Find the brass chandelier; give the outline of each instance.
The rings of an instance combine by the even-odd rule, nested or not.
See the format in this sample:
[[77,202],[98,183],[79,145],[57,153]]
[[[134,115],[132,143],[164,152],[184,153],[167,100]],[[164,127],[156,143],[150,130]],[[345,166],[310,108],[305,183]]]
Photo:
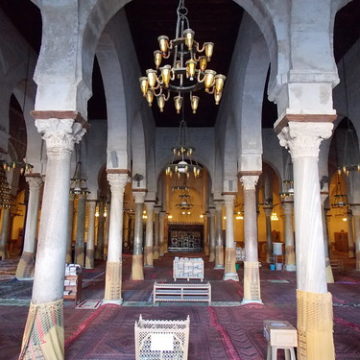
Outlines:
[[[154,51],[154,61],[156,69],[146,69],[146,76],[139,77],[141,92],[151,107],[155,96],[160,112],[163,112],[166,102],[169,100],[171,91],[177,95],[173,97],[176,111],[179,114],[183,105],[185,94],[189,94],[192,110],[195,114],[198,107],[200,98],[192,93],[203,89],[209,94],[213,94],[216,104],[218,105],[222,96],[224,84],[226,78],[223,74],[218,74],[213,70],[207,68],[213,54],[214,42],[205,42],[202,47],[194,38],[195,32],[189,27],[189,21],[187,17],[188,11],[185,5],[185,0],[179,0],[177,11],[176,38],[170,41],[167,35],[162,35],[158,37],[159,49]],[[172,63],[161,66],[162,62],[171,58]]]

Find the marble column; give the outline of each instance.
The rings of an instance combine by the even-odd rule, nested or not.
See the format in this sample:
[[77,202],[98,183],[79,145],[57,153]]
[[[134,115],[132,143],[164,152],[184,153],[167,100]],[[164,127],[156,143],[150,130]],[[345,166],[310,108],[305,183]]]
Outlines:
[[256,186],[258,179],[258,175],[247,175],[240,178],[243,185],[244,195],[244,227],[245,249],[245,253],[246,257],[244,263],[244,297],[241,304],[254,303],[262,303],[261,299],[259,270],[258,251],[257,228],[256,188]]
[[[72,119],[63,119],[49,118],[47,119],[35,120],[35,124],[46,143],[47,155],[46,175],[42,202],[42,206],[32,295],[28,318],[25,328],[20,358],[34,358],[35,353],[40,358],[64,359],[63,299],[64,281],[64,268],[66,253],[68,210],[70,179],[70,161],[75,142],[79,142],[85,131],[80,123]],[[44,324],[41,328],[41,341],[39,341],[39,327],[33,324]]]
[[296,271],[296,266],[295,245],[293,229],[293,221],[292,217],[293,211],[293,201],[283,201],[282,204],[284,215],[284,223],[285,245],[285,271]]
[[67,231],[67,235],[66,256],[66,263],[72,263],[72,244],[73,226],[74,206],[74,195],[75,194],[71,193],[69,194],[68,211]]
[[223,242],[222,225],[222,211],[223,201],[219,200],[215,202],[215,207],[216,209],[215,214],[216,234],[215,261],[215,269],[224,269],[224,246]]
[[95,218],[96,204],[96,200],[87,200],[88,208],[88,229],[87,244],[86,249],[85,268],[89,269],[93,269],[94,267],[94,260],[95,238]]
[[347,220],[348,226],[348,257],[350,258],[354,258],[355,256],[355,246],[354,239],[353,228],[352,213],[350,212],[348,212],[347,216],[348,222]]
[[159,214],[159,255],[162,256],[164,255],[165,251],[165,220],[166,212],[162,210]]
[[214,262],[215,260],[215,254],[216,240],[216,236],[215,217],[215,208],[211,207],[209,209],[209,227],[210,245],[209,262]]
[[[294,204],[296,243],[297,285],[297,326],[299,337],[298,357],[301,359],[316,360],[319,354],[327,354],[323,359],[334,359],[332,298],[327,289],[327,283],[325,267],[324,235],[321,208],[319,171],[318,162],[320,144],[322,140],[330,137],[332,132],[333,124],[328,122],[300,122],[290,121],[278,131],[278,135],[281,145],[289,148],[293,163],[294,175]],[[316,339],[317,347],[315,348],[314,339]]]
[[325,267],[327,283],[334,283],[334,279],[332,269],[330,262],[329,253],[329,248],[328,229],[326,216],[325,201],[328,197],[328,192],[321,192],[321,205],[322,217],[323,225],[324,241],[325,263]]
[[146,235],[144,251],[144,266],[149,267],[153,267],[153,256],[154,240],[153,242],[154,234],[154,220],[153,222],[154,216],[154,202],[147,202],[149,201],[145,202],[145,206],[147,215],[146,224]]
[[224,200],[226,212],[226,230],[225,263],[224,280],[239,280],[238,275],[235,268],[236,260],[236,250],[234,240],[234,208],[235,194],[224,194]]
[[135,218],[134,241],[133,254],[132,259],[131,280],[144,280],[143,261],[143,221],[142,217],[143,213],[143,208],[145,196],[145,191],[133,191],[133,194],[135,202]]
[[125,186],[126,186],[128,179],[128,173],[119,169],[108,170],[107,178],[110,185],[111,193],[111,197],[109,223],[109,234],[108,253],[106,265],[105,287],[104,302],[107,303],[122,304],[122,298],[121,294],[122,286],[122,251],[123,229],[123,206]]
[[3,208],[1,220],[0,233],[0,257],[2,261],[8,257],[8,242],[10,230],[10,208]]
[[104,204],[103,202],[99,202],[99,215],[98,220],[97,239],[97,243],[95,253],[95,259],[98,260],[103,260],[104,254],[104,237],[105,221],[105,217],[103,216],[104,210]]
[[155,260],[159,258],[159,250],[160,246],[159,245],[160,229],[159,218],[160,208],[156,206],[154,208],[154,245],[153,256],[153,260]]
[[273,207],[265,204],[263,208],[264,210],[266,221],[266,263],[270,263],[273,257],[272,248],[272,236],[271,217]]
[[123,215],[123,246],[126,248],[130,247],[129,246],[129,237],[130,227],[129,229],[130,221],[130,216],[128,212],[126,210]]
[[351,209],[353,218],[354,232],[355,251],[356,259],[356,270],[360,272],[360,204],[358,205],[351,205]]
[[107,211],[106,214],[107,216],[105,217],[104,215],[104,245],[103,256],[103,260],[107,260],[108,252],[109,235],[110,217],[111,207],[108,206],[111,204],[107,204],[106,207]]
[[85,232],[85,224],[86,194],[78,194],[77,209],[77,224],[76,233],[75,256],[75,263],[81,265],[83,268],[85,260],[84,238]]
[[209,233],[210,225],[209,216],[209,212],[206,212],[206,213],[203,218],[204,220],[204,242],[203,246],[204,250],[204,254],[205,256],[209,256],[210,252],[210,242],[209,244],[210,237]]
[[29,186],[29,197],[27,211],[24,242],[23,251],[16,270],[16,278],[19,280],[32,280],[34,274],[35,256],[38,221],[39,208],[41,188],[43,183],[40,174],[34,174],[32,175],[27,175],[26,180]]

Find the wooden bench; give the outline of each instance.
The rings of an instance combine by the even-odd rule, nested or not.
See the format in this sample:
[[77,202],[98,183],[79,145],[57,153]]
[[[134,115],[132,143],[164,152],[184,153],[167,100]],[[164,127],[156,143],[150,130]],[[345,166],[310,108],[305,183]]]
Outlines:
[[270,320],[264,320],[264,336],[268,342],[267,351],[267,360],[277,360],[277,352],[279,349],[283,349],[285,354],[285,359],[296,360],[295,352],[294,348],[297,347],[297,331],[288,321]]
[[211,300],[211,286],[209,282],[204,284],[198,283],[192,284],[186,283],[182,284],[178,283],[159,283],[155,282],[153,289],[153,303],[160,302],[207,302],[210,306]]

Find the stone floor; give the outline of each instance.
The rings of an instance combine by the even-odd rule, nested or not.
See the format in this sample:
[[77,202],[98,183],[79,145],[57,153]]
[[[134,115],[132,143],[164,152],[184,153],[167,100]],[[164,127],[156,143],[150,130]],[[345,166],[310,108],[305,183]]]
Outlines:
[[[162,304],[153,306],[151,297],[154,280],[172,281],[172,256],[168,255],[156,261],[154,268],[145,268],[145,281],[129,281],[131,258],[127,254],[124,258],[123,306],[104,305],[94,309],[76,309],[73,301],[66,301],[64,310],[66,359],[112,359],[127,360],[134,359],[134,323],[141,313],[144,319],[184,319],[190,314],[190,329],[189,360],[223,359],[256,360],[266,358],[266,343],[263,337],[262,324],[265,319],[287,320],[296,326],[295,274],[281,271],[270,271],[265,266],[261,268],[261,288],[263,305],[250,305],[240,306],[242,295],[242,281],[221,281],[223,271],[213,269],[213,264],[206,263],[205,279],[211,282],[212,290],[212,304]],[[333,295],[334,309],[334,334],[337,358],[343,360],[360,359],[360,273],[353,270],[353,262],[345,262],[345,270],[335,272],[335,283],[328,286]],[[31,294],[32,282],[19,282],[13,278],[16,260],[0,262],[0,359],[16,359],[19,352]],[[94,305],[103,298],[104,280],[104,263],[99,263],[95,270],[83,270],[83,287],[82,300],[87,301],[93,300]],[[238,271],[240,280],[243,276],[243,268]]]

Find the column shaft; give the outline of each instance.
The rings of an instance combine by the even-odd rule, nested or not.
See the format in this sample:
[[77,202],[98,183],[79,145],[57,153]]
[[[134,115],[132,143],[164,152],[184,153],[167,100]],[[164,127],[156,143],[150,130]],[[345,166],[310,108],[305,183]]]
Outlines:
[[40,197],[40,193],[42,184],[42,180],[40,176],[26,176],[26,180],[29,185],[29,197],[25,229],[25,234],[24,241],[23,252],[19,261],[16,272],[16,278],[19,280],[33,279],[34,272],[36,241],[37,232],[38,224],[38,218]]
[[86,251],[85,268],[89,269],[93,269],[94,267],[94,250],[95,246],[94,242],[95,238],[95,221],[96,201],[94,200],[88,200],[88,233]]
[[0,257],[2,261],[8,257],[8,251],[7,249],[9,236],[10,214],[10,209],[8,208],[3,208],[1,220],[0,244]]
[[217,202],[216,205],[215,219],[216,229],[216,235],[215,260],[215,269],[224,269],[224,248],[222,232],[222,202]]
[[81,265],[83,268],[85,260],[84,238],[85,230],[85,223],[86,195],[82,194],[78,194],[77,211],[77,223],[76,234],[75,257],[75,263]]
[[285,219],[284,223],[285,241],[285,269],[288,271],[296,271],[296,266],[295,245],[293,231],[293,223],[292,218],[293,202],[283,202],[284,215]]
[[73,225],[74,205],[74,195],[70,193],[69,197],[69,201],[68,205],[69,207],[68,211],[67,232],[67,237],[66,256],[66,263],[72,263],[72,245]]
[[215,209],[212,208],[208,211],[210,211],[210,218],[209,216],[210,224],[210,247],[209,262],[214,262],[215,260],[215,250],[216,244],[215,246],[216,239],[216,235],[215,218]]
[[165,211],[161,211],[159,215],[159,255],[162,256],[164,255],[165,251],[165,219],[166,213]]
[[269,263],[270,263],[273,256],[272,251],[272,233],[271,220],[272,206],[269,206],[265,207],[264,205],[264,209],[266,221],[266,262]]
[[147,215],[146,224],[146,235],[144,253],[144,265],[148,267],[152,267],[153,265],[153,236],[154,230],[153,232],[154,226],[153,218],[154,210],[154,203],[152,202],[147,202],[145,203]]
[[160,233],[159,214],[159,209],[157,208],[155,208],[154,215],[154,244],[153,259],[155,260],[159,258],[159,241]]

